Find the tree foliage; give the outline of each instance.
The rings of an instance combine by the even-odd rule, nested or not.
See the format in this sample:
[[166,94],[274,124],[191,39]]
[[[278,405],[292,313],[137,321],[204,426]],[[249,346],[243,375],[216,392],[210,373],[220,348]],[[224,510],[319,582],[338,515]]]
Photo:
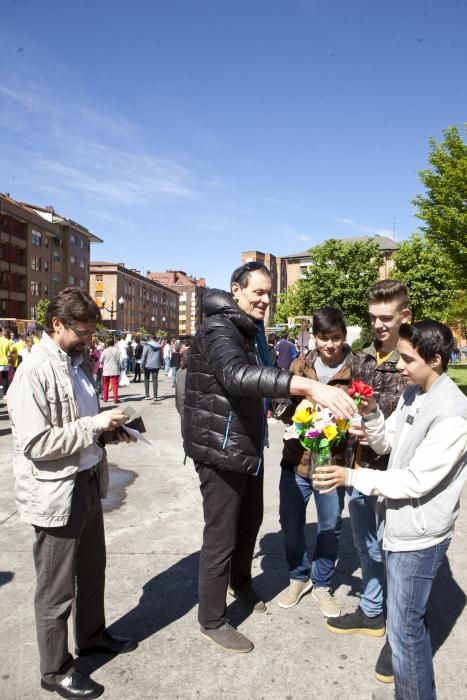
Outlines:
[[363,324],[367,316],[367,289],[379,279],[379,269],[383,262],[383,256],[376,241],[367,241],[343,242],[333,238],[310,250],[311,264],[304,276],[281,297],[275,317],[276,322],[285,322],[290,315],[312,315],[315,309],[325,305],[331,305],[342,309],[349,324]]
[[415,234],[410,238],[403,242],[392,258],[394,265],[390,276],[405,283],[408,289],[413,320],[432,319],[444,321],[446,317],[446,311],[452,300],[456,289],[454,266],[449,257],[435,244],[428,238],[420,234]]
[[44,328],[46,327],[46,316],[48,308],[50,301],[49,299],[40,299],[36,305],[36,320],[38,324]]
[[446,311],[446,321],[448,324],[457,326],[459,330],[464,337],[467,335],[467,297],[466,290],[462,290],[456,292],[449,306]]
[[426,196],[419,195],[412,201],[418,208],[417,217],[426,223],[421,228],[429,239],[449,255],[456,267],[455,272],[460,285],[464,286],[463,281],[467,276],[467,147],[456,125],[444,130],[444,140],[439,142],[430,138],[429,168],[419,171],[420,178],[426,189]]

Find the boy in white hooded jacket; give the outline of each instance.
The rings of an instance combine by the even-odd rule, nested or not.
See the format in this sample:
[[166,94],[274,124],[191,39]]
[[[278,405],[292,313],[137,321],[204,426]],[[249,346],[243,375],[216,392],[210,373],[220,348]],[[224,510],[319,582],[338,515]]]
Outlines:
[[407,381],[407,386],[394,413],[385,421],[374,399],[362,400],[359,409],[363,418],[362,422],[369,445],[379,454],[391,453],[388,470],[384,472],[364,468],[355,470],[332,466],[319,468],[315,475],[315,484],[330,491],[342,485],[353,486],[365,494],[382,496],[385,508],[385,524],[383,548],[386,552],[387,580],[388,635],[391,646],[397,700],[434,700],[436,696],[430,637],[426,622],[426,609],[433,581],[450,543],[459,509],[459,499],[467,474],[467,399],[445,372],[454,343],[451,331],[443,324],[430,320],[400,327],[398,349],[400,356],[398,367]]

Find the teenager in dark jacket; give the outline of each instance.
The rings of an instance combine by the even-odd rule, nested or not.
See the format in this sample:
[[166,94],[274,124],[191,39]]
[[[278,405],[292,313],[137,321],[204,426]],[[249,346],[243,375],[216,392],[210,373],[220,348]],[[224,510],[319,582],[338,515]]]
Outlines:
[[190,349],[186,379],[183,434],[186,453],[193,459],[200,479],[205,525],[200,559],[199,582],[199,619],[202,634],[228,651],[249,653],[253,648],[252,642],[230,625],[226,617],[226,600],[227,588],[247,609],[264,612],[266,608],[253,589],[251,583],[251,566],[257,533],[262,522],[263,504],[263,452],[267,434],[264,397],[285,397],[292,394],[307,396],[341,416],[350,417],[355,411],[354,403],[343,391],[268,365],[270,357],[264,332],[263,319],[270,302],[271,278],[269,270],[262,263],[250,262],[235,270],[231,278],[231,294],[214,289],[204,297],[205,320],[198,329]]

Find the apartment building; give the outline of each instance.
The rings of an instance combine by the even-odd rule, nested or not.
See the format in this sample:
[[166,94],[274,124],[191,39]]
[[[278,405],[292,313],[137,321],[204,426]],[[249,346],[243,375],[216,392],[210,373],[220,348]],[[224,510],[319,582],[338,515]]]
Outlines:
[[52,206],[44,208],[15,200],[7,194],[0,194],[0,317],[18,319],[35,319],[37,301],[51,297],[67,286],[76,286],[88,290],[90,250],[91,244],[103,241],[77,222],[56,213]]
[[168,270],[164,272],[152,272],[147,270],[147,278],[158,282],[179,293],[178,337],[192,337],[202,320],[202,298],[207,289],[205,279],[192,277],[185,272],[180,270]]
[[142,276],[138,270],[126,268],[124,262],[116,263],[100,261],[92,261],[90,267],[90,277],[89,290],[91,295],[96,301],[101,310],[103,322],[109,329],[134,332],[141,328],[145,328],[149,333],[164,332],[171,338],[178,338],[179,296],[177,292],[157,282]]

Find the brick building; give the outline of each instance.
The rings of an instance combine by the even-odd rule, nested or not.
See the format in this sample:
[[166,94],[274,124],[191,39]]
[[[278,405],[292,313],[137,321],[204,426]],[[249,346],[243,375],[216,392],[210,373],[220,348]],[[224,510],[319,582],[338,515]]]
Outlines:
[[89,289],[91,296],[95,299],[101,310],[104,325],[111,329],[134,332],[143,327],[150,333],[161,331],[167,332],[169,338],[176,338],[178,334],[179,296],[177,292],[155,281],[150,280],[140,274],[139,270],[127,269],[123,263],[92,261],[90,267],[90,280]]
[[147,278],[158,282],[178,292],[179,296],[179,315],[177,336],[182,337],[188,337],[193,336],[202,320],[202,298],[207,288],[204,278],[195,278],[179,270],[170,270],[163,272],[155,272],[147,271]]
[[88,290],[89,276],[90,244],[103,241],[83,226],[56,213],[52,207],[43,208],[15,200],[8,195],[0,194],[0,317],[18,319],[35,319],[36,305],[39,300],[50,298],[67,286],[76,286]]

